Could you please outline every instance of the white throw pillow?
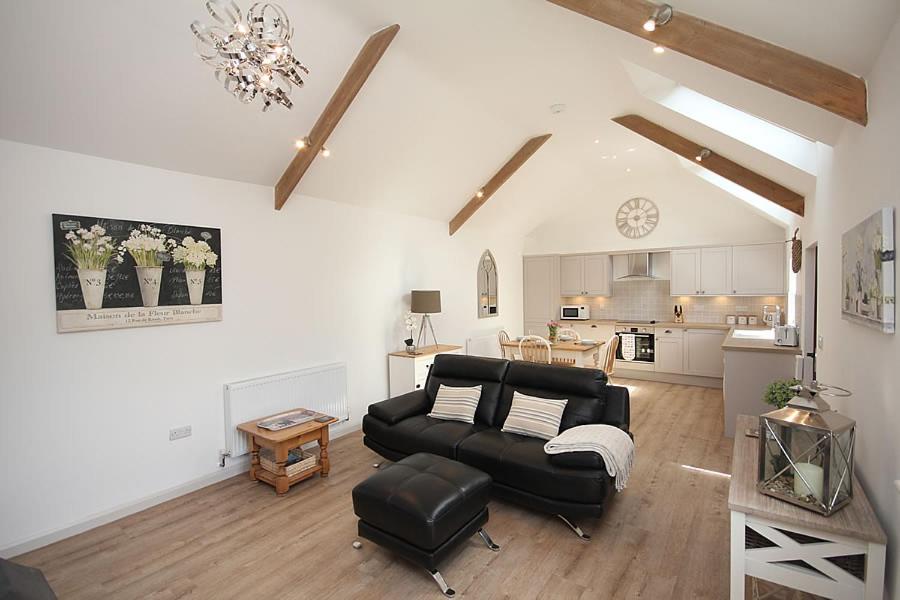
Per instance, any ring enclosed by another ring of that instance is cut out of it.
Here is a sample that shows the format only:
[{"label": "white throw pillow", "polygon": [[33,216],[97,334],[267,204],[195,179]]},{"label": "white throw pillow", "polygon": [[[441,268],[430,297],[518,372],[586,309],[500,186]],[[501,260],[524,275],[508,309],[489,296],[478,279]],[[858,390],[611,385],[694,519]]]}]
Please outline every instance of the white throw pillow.
[{"label": "white throw pillow", "polygon": [[464,387],[452,387],[441,384],[431,411],[428,416],[436,419],[460,421],[473,424],[475,415],[481,394],[482,386]]},{"label": "white throw pillow", "polygon": [[562,416],[568,401],[567,399],[548,399],[525,395],[514,391],[511,408],[502,428],[503,432],[513,433],[533,437],[549,440],[558,435]]}]

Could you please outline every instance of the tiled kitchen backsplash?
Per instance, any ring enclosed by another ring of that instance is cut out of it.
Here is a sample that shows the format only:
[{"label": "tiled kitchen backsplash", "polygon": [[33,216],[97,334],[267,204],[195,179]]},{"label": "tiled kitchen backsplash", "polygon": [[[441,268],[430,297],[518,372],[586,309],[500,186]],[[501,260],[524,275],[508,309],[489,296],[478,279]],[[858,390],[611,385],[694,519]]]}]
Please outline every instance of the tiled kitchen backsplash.
[{"label": "tiled kitchen backsplash", "polygon": [[670,321],[674,318],[673,309],[675,304],[682,304],[685,321],[701,323],[725,323],[727,315],[738,314],[757,315],[762,322],[763,305],[779,305],[785,310],[786,297],[782,296],[774,297],[758,297],[754,296],[742,297],[727,296],[689,297],[676,297],[670,296],[669,280],[637,280],[616,282],[612,284],[613,293],[612,297],[584,298],[563,298],[563,304],[582,304],[586,303],[590,306],[592,319],[620,319]]}]

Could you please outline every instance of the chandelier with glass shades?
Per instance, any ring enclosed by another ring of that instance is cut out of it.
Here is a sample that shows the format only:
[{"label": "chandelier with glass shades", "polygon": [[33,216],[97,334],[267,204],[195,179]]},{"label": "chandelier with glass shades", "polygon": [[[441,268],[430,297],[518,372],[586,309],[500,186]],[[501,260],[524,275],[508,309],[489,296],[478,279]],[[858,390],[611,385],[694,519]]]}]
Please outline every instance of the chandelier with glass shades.
[{"label": "chandelier with glass shades", "polygon": [[205,63],[213,67],[217,79],[240,101],[249,104],[259,95],[263,101],[263,112],[276,103],[290,109],[293,104],[289,96],[293,84],[301,88],[304,84],[302,76],[309,73],[309,69],[293,56],[290,43],[293,33],[289,20],[284,10],[276,4],[256,2],[252,5],[245,17],[235,2],[228,0],[207,0],[205,6],[215,23],[207,26],[195,20],[190,27],[196,38],[198,54]]}]

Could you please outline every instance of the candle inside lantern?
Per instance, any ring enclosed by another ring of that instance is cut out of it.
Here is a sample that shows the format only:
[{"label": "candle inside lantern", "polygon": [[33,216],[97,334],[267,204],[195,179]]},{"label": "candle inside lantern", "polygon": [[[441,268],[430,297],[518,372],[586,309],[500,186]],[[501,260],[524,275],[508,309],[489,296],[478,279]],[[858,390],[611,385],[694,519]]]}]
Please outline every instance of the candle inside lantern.
[{"label": "candle inside lantern", "polygon": [[807,496],[811,494],[820,502],[823,498],[823,482],[824,472],[823,468],[813,464],[807,463],[797,463],[795,466],[794,485],[794,494],[799,497]]}]

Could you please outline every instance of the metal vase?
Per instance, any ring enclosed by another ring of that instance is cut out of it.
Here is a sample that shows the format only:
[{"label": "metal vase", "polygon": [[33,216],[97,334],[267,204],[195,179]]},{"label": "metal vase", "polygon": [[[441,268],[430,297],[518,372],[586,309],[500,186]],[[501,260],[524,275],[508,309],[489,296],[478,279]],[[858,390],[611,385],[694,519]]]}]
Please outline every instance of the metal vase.
[{"label": "metal vase", "polygon": [[84,302],[86,309],[95,310],[102,308],[107,272],[105,269],[101,270],[89,269],[77,269],[80,284]]},{"label": "metal vase", "polygon": [[185,270],[187,284],[190,302],[191,305],[202,305],[206,271],[207,270],[204,269],[200,270]]},{"label": "metal vase", "polygon": [[158,303],[163,267],[149,267],[135,266],[136,270],[144,307],[157,307]]}]

